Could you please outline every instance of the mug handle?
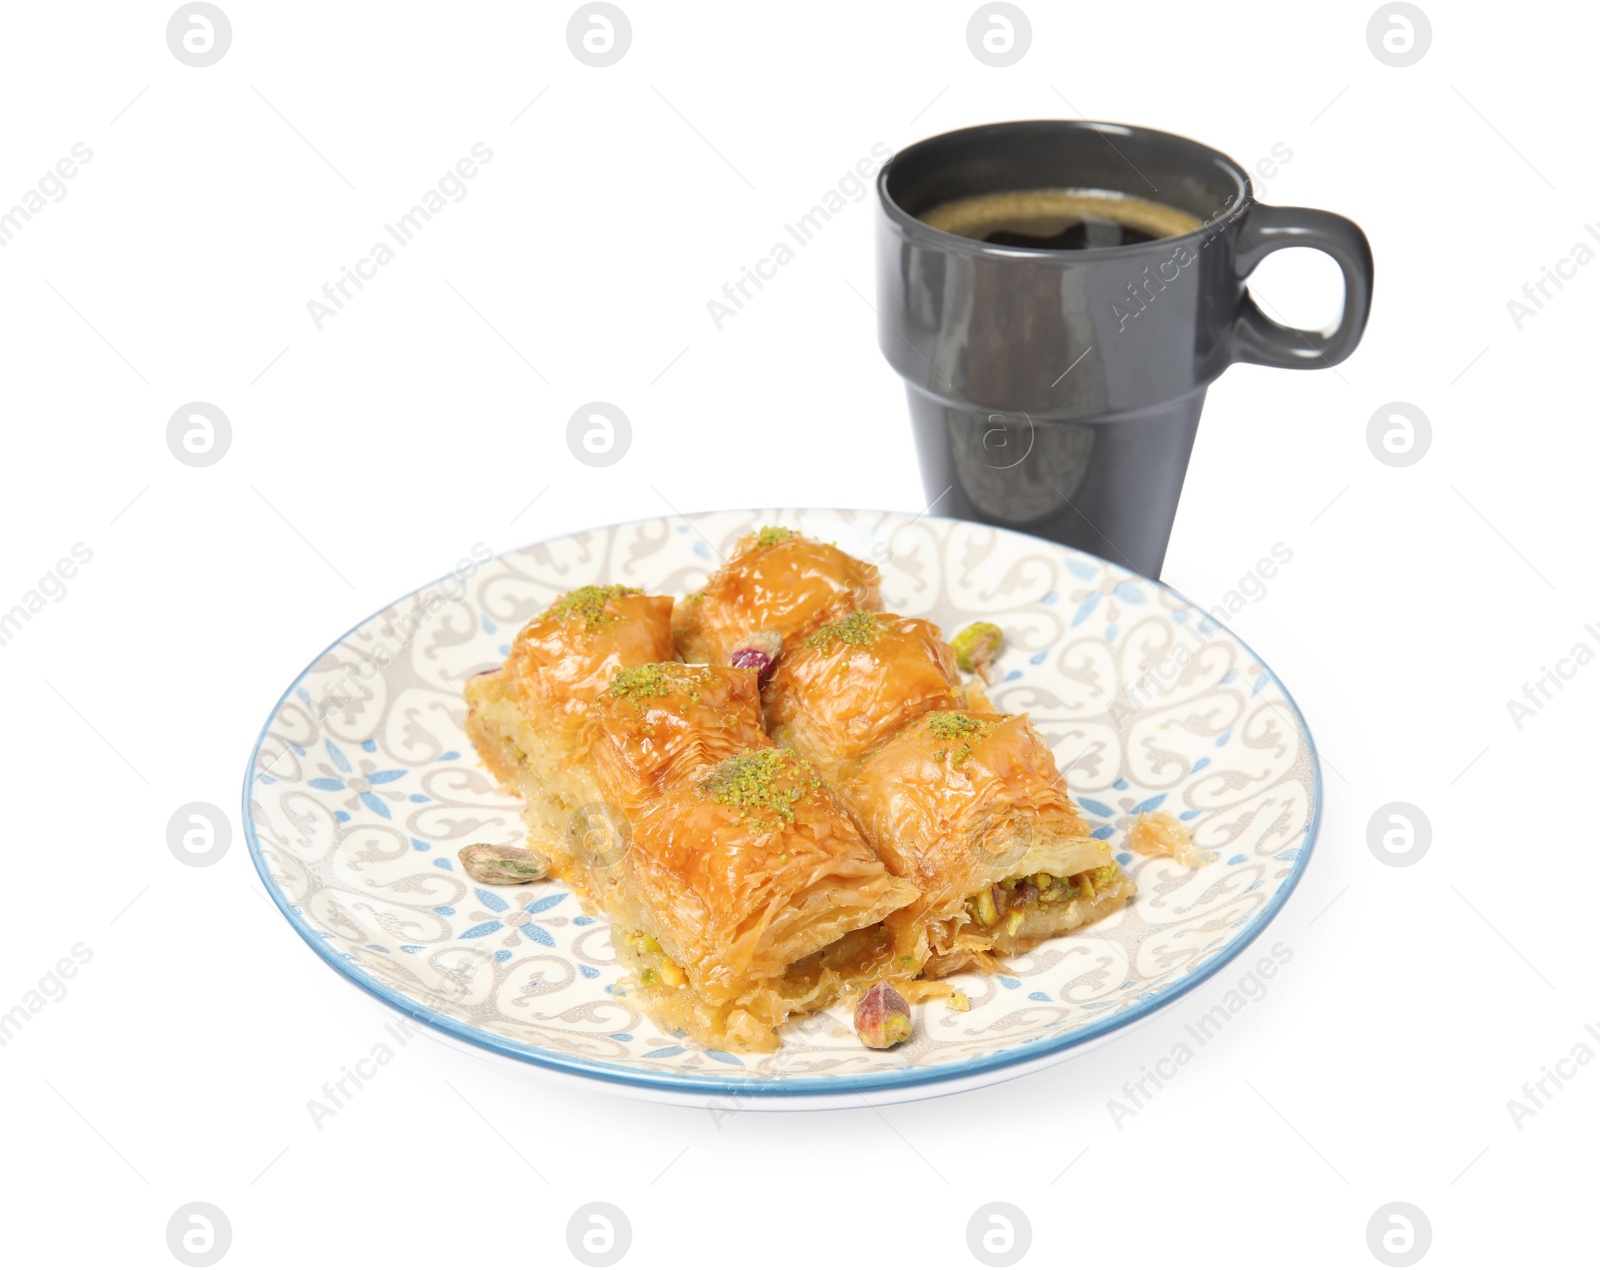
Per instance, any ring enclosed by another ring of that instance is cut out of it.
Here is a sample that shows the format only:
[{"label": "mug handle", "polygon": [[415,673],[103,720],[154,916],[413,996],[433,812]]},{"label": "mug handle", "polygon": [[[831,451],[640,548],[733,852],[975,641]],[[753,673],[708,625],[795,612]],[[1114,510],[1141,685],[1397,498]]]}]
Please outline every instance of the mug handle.
[{"label": "mug handle", "polygon": [[1311,247],[1332,256],[1342,272],[1345,292],[1342,312],[1333,333],[1284,326],[1266,315],[1245,288],[1241,288],[1240,309],[1234,323],[1235,361],[1287,368],[1308,369],[1330,367],[1346,359],[1360,342],[1370,311],[1374,266],[1369,243],[1361,228],[1349,219],[1323,210],[1253,204],[1245,214],[1236,247],[1236,269],[1242,283],[1269,253],[1289,247]]}]

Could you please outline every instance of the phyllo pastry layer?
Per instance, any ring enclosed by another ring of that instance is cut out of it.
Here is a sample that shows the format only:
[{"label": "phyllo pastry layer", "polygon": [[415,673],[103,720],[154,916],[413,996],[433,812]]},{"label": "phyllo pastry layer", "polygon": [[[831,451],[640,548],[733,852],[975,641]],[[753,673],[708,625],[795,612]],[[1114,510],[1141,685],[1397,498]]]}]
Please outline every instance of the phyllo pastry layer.
[{"label": "phyllo pastry layer", "polygon": [[773,738],[817,763],[829,781],[836,781],[845,765],[868,754],[927,712],[957,708],[968,704],[953,654],[935,626],[924,620],[883,613],[859,612],[829,623],[787,648],[765,693],[767,722]]},{"label": "phyllo pastry layer", "polygon": [[562,596],[518,632],[502,670],[472,679],[467,689],[470,703],[474,690],[493,697],[506,696],[543,723],[576,727],[588,705],[607,687],[619,669],[672,658],[670,597],[645,595],[636,588],[583,586]]},{"label": "phyllo pastry layer", "polygon": [[579,734],[578,757],[590,765],[607,796],[631,816],[668,788],[734,755],[769,745],[763,726],[757,677],[753,670],[666,661],[620,670],[591,706]]},{"label": "phyllo pastry layer", "polygon": [[773,631],[787,644],[834,619],[861,610],[881,609],[878,569],[834,547],[786,529],[767,528],[738,540],[732,559],[711,575],[702,591],[678,601],[672,620],[678,653],[685,662],[726,664],[731,651],[742,639],[762,631]]},{"label": "phyllo pastry layer", "polygon": [[1089,826],[1069,796],[1050,749],[1025,716],[941,710],[922,717],[865,760],[838,787],[839,797],[892,873],[916,882],[919,898],[886,919],[900,957],[910,957],[931,976],[965,968],[996,969],[996,958],[1025,952],[1047,938],[1074,930],[1119,908],[1135,891],[1112,859],[1108,845],[1091,836]]},{"label": "phyllo pastry layer", "polygon": [[917,897],[917,885],[890,873],[839,806],[814,766],[787,749],[770,748],[731,757],[694,780],[673,785],[634,820],[631,847],[620,864],[620,878],[609,904],[620,956],[636,971],[636,990],[652,1016],[709,1043],[763,1050],[777,1048],[773,1029],[788,1017],[864,987],[894,964],[890,936],[877,922]]}]

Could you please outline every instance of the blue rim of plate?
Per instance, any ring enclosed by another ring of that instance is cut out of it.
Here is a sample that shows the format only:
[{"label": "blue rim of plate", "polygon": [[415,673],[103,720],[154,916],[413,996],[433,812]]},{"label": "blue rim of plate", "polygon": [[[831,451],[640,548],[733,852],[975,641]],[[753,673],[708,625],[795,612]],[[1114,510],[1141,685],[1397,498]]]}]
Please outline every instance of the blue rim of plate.
[{"label": "blue rim of plate", "polygon": [[[1230,629],[1207,615],[1207,619],[1255,659],[1283,695],[1306,739],[1313,776],[1313,802],[1302,845],[1288,878],[1257,916],[1211,961],[1167,987],[1139,999],[1128,1009],[1099,1019],[1065,1035],[1016,1046],[983,1057],[937,1067],[912,1068],[853,1079],[839,1078],[732,1079],[693,1075],[670,1077],[649,1075],[627,1065],[596,1060],[582,1061],[490,1033],[427,1009],[410,998],[370,978],[342,958],[279,891],[264,860],[250,808],[256,761],[271,724],[307,675],[353,633],[405,599],[443,581],[444,576],[409,591],[355,624],[309,661],[282,694],[260,730],[248,758],[242,794],[242,824],[251,859],[273,903],[312,950],[343,977],[388,1006],[455,1039],[531,1065],[601,1083],[670,1093],[777,1100],[825,1095],[898,1091],[927,1085],[930,1096],[939,1092],[938,1086],[1029,1063],[1076,1048],[1137,1023],[1200,987],[1248,948],[1279,913],[1303,877],[1319,835],[1323,801],[1321,762],[1313,735],[1297,702],[1270,665]],[[1088,560],[1133,579],[1157,586],[1200,614],[1207,611],[1172,587],[1090,553],[999,526],[926,515],[919,519],[949,524],[965,524],[1030,539],[1058,552]],[[562,534],[496,554],[495,559],[576,534],[667,519],[663,517],[644,517]],[[868,514],[905,515],[876,509],[794,508],[796,514],[856,511]],[[747,509],[717,509],[724,513]]]}]

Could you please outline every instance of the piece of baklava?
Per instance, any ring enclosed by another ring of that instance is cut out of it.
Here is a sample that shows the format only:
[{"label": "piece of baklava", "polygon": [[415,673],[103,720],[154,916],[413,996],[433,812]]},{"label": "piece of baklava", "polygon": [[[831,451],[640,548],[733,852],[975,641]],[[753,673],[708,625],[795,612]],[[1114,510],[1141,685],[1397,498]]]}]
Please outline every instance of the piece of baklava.
[{"label": "piece of baklava", "polygon": [[684,662],[724,664],[741,640],[770,631],[786,644],[805,636],[823,624],[856,611],[881,609],[878,569],[832,546],[784,528],[766,527],[739,540],[732,557],[710,577],[702,590],[679,601],[673,612],[673,632],[679,655]]},{"label": "piece of baklava", "polygon": [[590,766],[604,794],[631,817],[668,788],[734,755],[770,745],[763,727],[757,676],[753,670],[666,661],[620,670],[592,704],[579,732],[577,758]]},{"label": "piece of baklava", "polygon": [[465,729],[487,767],[506,791],[523,798],[531,848],[547,860],[556,875],[571,880],[575,856],[570,838],[596,831],[579,812],[589,809],[602,813],[606,800],[590,764],[575,761],[580,733],[590,706],[623,669],[671,659],[670,597],[644,595],[635,588],[584,586],[563,595],[518,633],[503,667],[468,679],[464,692],[469,708]]},{"label": "piece of baklava", "polygon": [[692,780],[672,784],[639,814],[608,905],[619,960],[634,972],[627,990],[654,1019],[713,1047],[769,1051],[779,1045],[774,1031],[786,1018],[853,996],[896,968],[896,953],[882,919],[918,897],[917,884],[889,872],[836,801],[814,766],[787,749],[769,748],[731,757]]},{"label": "piece of baklava", "polygon": [[909,958],[931,976],[969,968],[996,970],[999,958],[1024,952],[1048,938],[1075,930],[1120,908],[1135,890],[1071,800],[1050,748],[1025,717],[951,710],[931,712],[909,726],[858,765],[838,786],[838,795],[892,873],[916,881],[918,898],[886,919],[899,958]]},{"label": "piece of baklava", "polygon": [[765,694],[767,725],[775,742],[789,746],[817,764],[829,782],[836,781],[846,765],[866,755],[927,712],[965,707],[969,702],[952,652],[932,622],[885,613],[859,612],[829,623],[786,648]]}]

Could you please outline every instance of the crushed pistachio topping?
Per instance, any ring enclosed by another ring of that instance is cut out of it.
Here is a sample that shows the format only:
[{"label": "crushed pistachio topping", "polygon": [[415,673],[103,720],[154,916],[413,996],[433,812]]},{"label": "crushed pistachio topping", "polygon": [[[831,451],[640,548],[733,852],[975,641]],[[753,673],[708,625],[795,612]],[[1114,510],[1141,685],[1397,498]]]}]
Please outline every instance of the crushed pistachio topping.
[{"label": "crushed pistachio topping", "polygon": [[950,761],[953,768],[959,771],[972,756],[975,745],[979,744],[991,734],[999,724],[996,720],[978,719],[959,711],[935,711],[925,717],[928,734],[937,739],[958,742],[955,746],[940,746],[931,756],[938,762]]},{"label": "crushed pistachio topping", "polygon": [[930,734],[939,739],[983,740],[998,726],[994,721],[977,719],[958,711],[936,711],[927,715],[927,727]]},{"label": "crushed pistachio topping", "polygon": [[756,535],[756,542],[759,547],[769,548],[797,536],[796,531],[785,527],[775,526],[763,526]]},{"label": "crushed pistachio topping", "polygon": [[565,622],[576,618],[581,619],[586,627],[592,629],[612,624],[621,619],[605,610],[609,600],[625,595],[642,594],[640,588],[617,585],[604,586],[588,585],[572,590],[556,601],[546,612],[546,616],[558,622]]},{"label": "crushed pistachio topping", "polygon": [[805,644],[810,647],[827,648],[839,644],[854,646],[864,646],[873,642],[882,634],[884,627],[883,619],[879,614],[864,611],[854,613],[823,626],[806,639]]},{"label": "crushed pistachio topping", "polygon": [[675,662],[662,662],[621,669],[613,678],[607,690],[609,695],[621,699],[638,700],[662,696],[688,688],[691,701],[698,701],[700,693],[693,690],[706,682],[710,674],[709,668],[702,666],[691,666]]},{"label": "crushed pistachio topping", "polygon": [[822,782],[810,765],[791,751],[779,748],[768,749],[736,755],[722,763],[700,783],[701,790],[716,803],[743,810],[747,823],[764,828],[777,827],[766,819],[770,816],[785,825],[794,821],[793,807],[812,789],[820,787]]}]

